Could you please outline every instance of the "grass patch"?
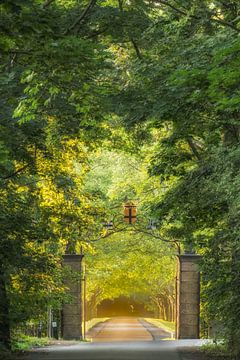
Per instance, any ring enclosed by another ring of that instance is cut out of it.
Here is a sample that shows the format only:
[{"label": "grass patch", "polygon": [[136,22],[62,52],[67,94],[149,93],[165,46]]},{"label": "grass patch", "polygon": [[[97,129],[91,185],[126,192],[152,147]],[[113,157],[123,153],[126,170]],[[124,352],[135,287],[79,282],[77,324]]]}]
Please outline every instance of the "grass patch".
[{"label": "grass patch", "polygon": [[[41,338],[28,336],[23,334],[15,338],[12,342],[12,350],[15,354],[30,350],[36,347],[43,347],[54,344],[58,343],[62,344],[79,343],[79,341],[65,341],[61,339],[57,340],[51,338],[43,337]],[[99,323],[107,321],[110,318],[96,318],[89,320],[86,324],[86,329],[87,331]],[[0,347],[0,360],[12,360],[11,353],[6,351],[4,354]]]},{"label": "grass patch", "polygon": [[27,335],[21,335],[18,339],[14,340],[12,345],[13,351],[26,351],[31,349],[35,347],[41,347],[49,345],[51,341],[51,339],[47,338],[42,338],[26,336]]},{"label": "grass patch", "polygon": [[150,323],[171,333],[174,333],[175,331],[175,323],[159,319],[149,318],[144,318],[144,320],[148,321]]},{"label": "grass patch", "polygon": [[46,338],[42,338],[32,337],[24,335],[22,335],[18,338],[13,340],[12,343],[12,351],[7,350],[7,349],[0,345],[0,360],[17,360],[19,355],[20,355],[25,351],[27,351],[35,347],[40,347],[48,345],[50,343],[50,339]]},{"label": "grass patch", "polygon": [[108,318],[94,318],[86,322],[86,331],[88,331],[92,328],[99,323],[105,322],[106,321],[110,319]]},{"label": "grass patch", "polygon": [[229,352],[229,350],[226,345],[222,342],[218,342],[220,343],[211,343],[202,345],[199,350],[202,353],[206,356],[206,359],[220,360],[227,360],[234,359]]}]

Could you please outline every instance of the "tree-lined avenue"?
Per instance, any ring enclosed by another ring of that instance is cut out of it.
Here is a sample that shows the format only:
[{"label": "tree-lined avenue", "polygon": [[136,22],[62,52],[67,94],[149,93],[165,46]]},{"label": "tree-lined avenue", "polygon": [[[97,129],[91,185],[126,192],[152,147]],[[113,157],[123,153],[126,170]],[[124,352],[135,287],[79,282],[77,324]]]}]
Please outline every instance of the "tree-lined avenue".
[{"label": "tree-lined avenue", "polygon": [[[66,340],[82,338],[82,323],[101,317],[100,310],[104,303],[124,298],[141,305],[144,313],[130,312],[129,316],[143,316],[177,323],[177,339],[195,338],[199,336],[223,338],[223,348],[229,360],[240,358],[240,94],[240,0],[3,0],[0,4],[0,295],[0,357],[22,347],[49,340],[53,336]],[[93,343],[76,345],[76,356],[87,359],[99,348],[100,358],[117,360],[119,345],[114,344],[111,355],[104,344]],[[163,344],[151,341],[141,341],[138,350],[128,341],[129,356],[121,354],[120,358],[154,358]],[[130,338],[131,328],[138,327],[137,336],[145,338],[145,331],[137,322],[126,328],[126,337]],[[82,257],[81,265],[71,266],[66,257]],[[130,201],[134,210],[129,217],[123,210]],[[119,336],[113,319],[109,324],[115,336]],[[108,328],[97,340],[109,339]],[[116,311],[102,317],[126,315]],[[71,349],[67,348],[61,356],[69,358]],[[196,254],[196,268],[190,264]],[[55,356],[50,347],[48,360]]]}]

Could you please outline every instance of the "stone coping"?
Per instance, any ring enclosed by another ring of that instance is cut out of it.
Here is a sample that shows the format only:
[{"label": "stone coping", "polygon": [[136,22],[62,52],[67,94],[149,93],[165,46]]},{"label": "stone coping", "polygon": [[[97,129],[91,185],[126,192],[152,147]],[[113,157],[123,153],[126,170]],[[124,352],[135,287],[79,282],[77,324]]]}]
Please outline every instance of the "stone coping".
[{"label": "stone coping", "polygon": [[198,254],[180,254],[182,255],[178,255],[178,257],[181,261],[181,259],[192,260],[201,259],[202,256]]},{"label": "stone coping", "polygon": [[64,256],[63,254],[63,258],[64,260],[73,261],[79,261],[79,260],[81,261],[84,256],[83,254],[65,254]]}]

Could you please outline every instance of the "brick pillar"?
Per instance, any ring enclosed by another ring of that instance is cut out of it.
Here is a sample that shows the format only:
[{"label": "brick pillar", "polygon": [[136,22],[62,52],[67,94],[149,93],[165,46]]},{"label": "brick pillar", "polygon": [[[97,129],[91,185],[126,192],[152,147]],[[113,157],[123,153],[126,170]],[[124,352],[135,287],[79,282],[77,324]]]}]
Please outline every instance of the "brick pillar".
[{"label": "brick pillar", "polygon": [[176,339],[199,339],[200,307],[200,277],[199,268],[198,264],[201,257],[195,254],[185,254],[183,255],[179,255],[177,280],[177,287],[176,291],[177,295],[176,302],[176,309],[177,307],[176,315],[177,319],[176,320],[177,326]]},{"label": "brick pillar", "polygon": [[65,304],[63,308],[62,328],[63,332],[63,339],[68,340],[82,340],[82,296],[81,275],[81,270],[82,266],[81,266],[83,255],[77,255],[63,255],[63,262],[64,266],[68,266],[74,272],[79,274],[75,280],[76,274],[73,276],[74,280],[67,280],[66,285],[69,289],[69,293],[73,298],[70,304]]}]

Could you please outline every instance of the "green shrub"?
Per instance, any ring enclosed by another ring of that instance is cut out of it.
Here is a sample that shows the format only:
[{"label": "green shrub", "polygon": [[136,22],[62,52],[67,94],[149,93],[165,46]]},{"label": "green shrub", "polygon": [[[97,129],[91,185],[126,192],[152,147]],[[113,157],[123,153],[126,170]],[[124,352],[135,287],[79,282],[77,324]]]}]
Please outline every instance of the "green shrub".
[{"label": "green shrub", "polygon": [[16,351],[23,351],[28,350],[34,347],[40,347],[48,345],[50,342],[49,338],[40,338],[23,335],[22,334],[19,338],[14,341],[13,342],[13,350]]}]

